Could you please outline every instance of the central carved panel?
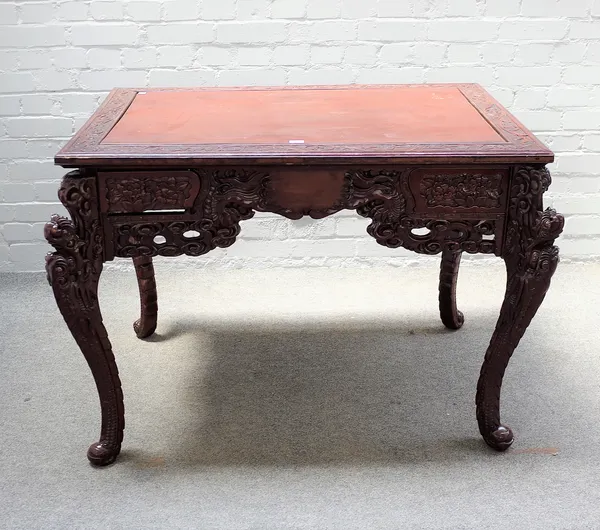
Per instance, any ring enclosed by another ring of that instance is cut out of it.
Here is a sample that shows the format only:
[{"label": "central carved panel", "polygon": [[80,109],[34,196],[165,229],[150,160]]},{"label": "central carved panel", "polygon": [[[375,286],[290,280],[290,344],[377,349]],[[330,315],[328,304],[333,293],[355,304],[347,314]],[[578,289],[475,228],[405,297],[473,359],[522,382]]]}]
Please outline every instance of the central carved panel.
[{"label": "central carved panel", "polygon": [[[372,220],[367,232],[380,244],[389,247],[403,247],[420,253],[435,254],[445,249],[475,253],[501,253],[503,216],[496,213],[488,214],[481,208],[474,207],[466,220],[451,212],[445,217],[437,212],[417,212],[416,206],[422,199],[411,190],[412,169],[375,169],[329,170],[314,168],[237,169],[223,168],[201,168],[193,172],[199,183],[200,190],[193,205],[182,214],[154,214],[147,212],[137,215],[107,217],[107,239],[111,247],[107,253],[109,260],[114,256],[126,257],[162,255],[202,255],[217,247],[226,247],[232,245],[240,231],[240,222],[251,218],[255,211],[276,213],[292,219],[308,216],[322,218],[344,209],[356,210],[359,214]],[[459,194],[485,193],[476,186],[454,187],[446,201],[454,200],[463,201]],[[495,177],[481,179],[475,174],[473,178],[480,188],[488,184],[492,194],[485,200],[492,200],[497,186]],[[420,179],[426,188],[429,184],[427,179]],[[166,180],[163,186],[172,186],[172,181]],[[458,181],[465,180],[461,175],[454,175]]]}]

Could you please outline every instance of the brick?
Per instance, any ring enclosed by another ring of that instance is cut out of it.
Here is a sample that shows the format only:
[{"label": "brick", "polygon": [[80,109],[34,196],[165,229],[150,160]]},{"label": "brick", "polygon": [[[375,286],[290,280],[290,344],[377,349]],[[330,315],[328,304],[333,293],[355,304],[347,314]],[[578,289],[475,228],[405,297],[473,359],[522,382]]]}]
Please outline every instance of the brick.
[{"label": "brick", "polygon": [[4,183],[2,186],[2,193],[4,201],[9,203],[30,202],[35,199],[35,189],[33,185],[28,183]]},{"label": "brick", "polygon": [[[587,47],[585,42],[562,42],[554,45],[553,61],[565,64],[571,63],[578,64],[582,62],[585,56]],[[591,42],[589,46],[593,46]]]},{"label": "brick", "polygon": [[316,21],[310,26],[309,31],[310,39],[315,42],[349,41],[355,41],[357,34],[354,21],[347,21],[337,20],[335,21]]},{"label": "brick", "polygon": [[481,53],[481,48],[470,43],[451,43],[448,48],[448,59],[451,63],[466,64],[476,64],[482,62]]},{"label": "brick", "polygon": [[600,134],[590,134],[585,136],[584,141],[584,145],[585,149],[596,152],[600,152]]},{"label": "brick", "polygon": [[57,200],[58,192],[60,185],[60,181],[52,181],[48,182],[38,182],[34,183],[35,193],[35,197],[37,201],[46,202],[52,202]]},{"label": "brick", "polygon": [[19,62],[20,56],[19,52],[15,51],[8,51],[0,50],[0,71],[7,72],[17,70],[19,66]]},{"label": "brick", "polygon": [[512,62],[512,61],[517,49],[517,45],[502,43],[484,43],[481,49],[483,60],[485,64],[495,64],[499,63],[506,64]]},{"label": "brick", "polygon": [[164,3],[165,16],[165,20],[169,21],[190,20],[198,20],[200,17],[197,2],[186,0],[175,0],[173,1],[168,1]]},{"label": "brick", "polygon": [[121,54],[119,49],[113,49],[97,48],[88,50],[87,55],[87,60],[89,68],[94,69],[112,69],[110,68],[118,69],[121,65]]},{"label": "brick", "polygon": [[321,84],[326,85],[340,85],[353,83],[354,79],[354,71],[348,68],[332,67],[325,66],[312,68],[306,70],[294,69],[289,71],[289,84],[294,85],[317,85]]},{"label": "brick", "polygon": [[[291,257],[293,248],[292,244],[289,241],[269,240],[245,239],[241,238],[232,246],[227,249],[227,257],[261,258],[260,257],[280,258]],[[242,234],[245,227],[245,225],[242,229]]]},{"label": "brick", "polygon": [[159,21],[161,18],[161,3],[156,1],[131,1],[126,4],[126,9],[129,16],[136,21]]},{"label": "brick", "polygon": [[383,45],[379,55],[380,59],[383,63],[394,64],[405,64],[412,61],[413,57],[415,56],[413,44],[405,43],[393,43]]},{"label": "brick", "polygon": [[317,220],[305,217],[289,224],[288,231],[288,237],[292,239],[323,238],[329,238],[335,236],[335,219],[331,217],[323,219]]},{"label": "brick", "polygon": [[500,39],[505,40],[522,41],[525,35],[528,40],[553,41],[562,39],[566,37],[569,25],[569,22],[565,20],[545,20],[541,21],[523,20],[517,21],[506,21],[501,24],[499,35]]},{"label": "brick", "polygon": [[565,234],[572,235],[600,235],[600,216],[596,215],[597,216],[579,216],[567,217],[565,225]]},{"label": "brick", "polygon": [[238,0],[237,9],[237,20],[253,20],[260,19],[265,20],[268,16],[269,10],[272,0]]},{"label": "brick", "polygon": [[600,128],[600,109],[596,110],[568,110],[564,112],[563,127],[567,130],[578,130],[583,129],[592,130]]},{"label": "brick", "polygon": [[[574,154],[570,155],[564,154],[558,159],[557,164],[558,171],[565,173],[573,173],[597,175],[600,164],[600,154],[594,153],[587,153],[585,154]],[[566,210],[565,213],[583,213],[590,214],[598,212],[597,204],[597,200],[587,195],[585,198],[577,199],[569,199],[569,210]]]},{"label": "brick", "polygon": [[368,44],[362,45],[354,45],[347,47],[344,56],[345,64],[370,65],[373,65],[377,62],[378,48],[377,46]]},{"label": "brick", "polygon": [[33,139],[28,139],[25,147],[26,153],[25,157],[35,159],[51,159],[65,144],[64,140]]},{"label": "brick", "polygon": [[534,89],[522,88],[518,90],[517,89],[514,104],[517,109],[533,110],[542,110],[546,105],[546,89]]},{"label": "brick", "polygon": [[376,8],[375,3],[367,2],[363,0],[341,0],[341,17],[345,19],[349,19],[353,20],[356,19],[373,17],[376,13]]},{"label": "brick", "polygon": [[34,76],[37,90],[48,91],[58,91],[68,89],[76,88],[77,84],[75,79],[75,74],[73,74],[69,71],[58,71],[53,69],[51,70],[41,70],[35,71]]},{"label": "brick", "polygon": [[22,160],[17,163],[9,164],[9,178],[14,181],[41,181],[51,179],[55,179],[63,175],[65,171],[61,167],[55,166],[51,160],[44,161]]},{"label": "brick", "polygon": [[21,117],[17,118],[7,118],[6,123],[7,131],[10,136],[27,138],[34,137],[64,137],[72,135],[72,123],[70,119],[61,117]]},{"label": "brick", "polygon": [[583,22],[585,21],[572,21],[570,26],[569,37],[571,39],[596,39],[600,38],[600,21]]},{"label": "brick", "polygon": [[310,51],[310,47],[307,45],[301,45],[299,46],[280,46],[276,47],[273,53],[273,62],[278,65],[302,65],[308,62]]},{"label": "brick", "polygon": [[311,62],[315,64],[341,64],[344,54],[345,48],[341,46],[311,46]]},{"label": "brick", "polygon": [[25,223],[6,223],[3,227],[3,235],[6,241],[10,242],[14,242],[29,241],[32,239],[32,225]]},{"label": "brick", "polygon": [[21,73],[6,73],[2,74],[2,81],[0,84],[0,93],[5,92],[32,92],[35,88],[35,82],[30,72],[23,72]]},{"label": "brick", "polygon": [[294,241],[291,250],[291,257],[307,257],[316,256],[339,257],[352,257],[356,255],[356,244],[354,241],[345,239],[337,239],[317,240],[307,239]]},{"label": "brick", "polygon": [[443,44],[428,42],[423,42],[419,43],[415,43],[413,47],[413,52],[412,63],[425,66],[441,66],[447,63],[446,57],[448,46],[447,44]]},{"label": "brick", "polygon": [[[377,4],[377,16],[383,18],[408,17],[412,16],[412,7],[410,2],[406,2],[394,0],[380,0]],[[364,2],[362,3],[368,4],[368,2]]]},{"label": "brick", "polygon": [[255,218],[248,222],[244,222],[242,225],[241,238],[248,240],[254,239],[273,240],[283,240],[289,238],[289,231],[291,224],[289,221],[283,218],[273,218],[267,219]]},{"label": "brick", "polygon": [[52,3],[44,2],[45,3],[38,2],[36,3],[25,3],[21,5],[20,12],[20,18],[23,23],[44,23],[51,22],[54,17],[54,8]]},{"label": "brick", "polygon": [[241,48],[238,50],[237,61],[240,66],[261,66],[268,65],[271,60],[272,52],[270,48],[264,47],[259,48]]},{"label": "brick", "polygon": [[217,41],[224,43],[266,43],[281,42],[285,40],[286,36],[286,27],[284,23],[274,21],[272,22],[258,22],[234,23],[226,22],[218,25],[216,31],[217,37]]},{"label": "brick", "polygon": [[306,17],[306,2],[295,0],[273,0],[271,8],[271,17],[281,19],[300,19]]},{"label": "brick", "polygon": [[19,96],[14,96],[0,96],[0,116],[16,116],[20,115],[20,107],[21,105]]},{"label": "brick", "polygon": [[498,33],[498,23],[490,21],[482,21],[474,20],[470,21],[440,20],[433,20],[429,27],[428,36],[428,40],[455,42],[487,42],[495,38]]},{"label": "brick", "polygon": [[595,66],[570,66],[566,68],[564,72],[563,81],[568,84],[584,84],[597,85],[600,79],[600,65]]},{"label": "brick", "polygon": [[203,0],[201,5],[202,19],[205,20],[232,20],[236,18],[236,4],[235,0]]},{"label": "brick", "polygon": [[214,39],[214,28],[212,23],[181,23],[179,24],[171,24],[155,26],[148,26],[147,30],[149,42],[156,44],[193,44],[205,42],[212,42]]},{"label": "brick", "polygon": [[560,243],[561,255],[584,256],[595,256],[600,255],[600,239],[571,239],[561,238]]},{"label": "brick", "polygon": [[83,21],[88,19],[89,4],[85,3],[80,0],[75,0],[73,1],[66,2],[58,4],[57,17],[58,20],[71,21]]},{"label": "brick", "polygon": [[223,66],[232,64],[233,58],[233,51],[231,48],[206,46],[201,48],[199,52],[199,57],[196,64],[200,65]]},{"label": "brick", "polygon": [[426,81],[429,83],[440,83],[473,82],[488,86],[494,84],[494,77],[493,70],[488,67],[457,66],[453,67],[430,68],[425,74]]},{"label": "brick", "polygon": [[548,131],[560,129],[561,117],[561,111],[543,110],[515,110],[514,115],[532,131]]},{"label": "brick", "polygon": [[448,0],[445,14],[448,16],[460,16],[473,17],[479,15],[481,10],[480,7],[482,7],[482,3],[477,0]]},{"label": "brick", "polygon": [[600,0],[595,0],[591,10],[591,14],[594,16],[596,16],[600,17]]},{"label": "brick", "polygon": [[191,69],[181,70],[154,69],[149,72],[149,85],[154,86],[176,87],[179,86],[194,86],[215,85],[215,72],[206,70],[189,70]]},{"label": "brick", "polygon": [[335,234],[340,237],[361,237],[365,236],[367,227],[371,222],[369,219],[366,219],[356,216],[345,218],[338,218],[336,223]]},{"label": "brick", "polygon": [[79,85],[86,90],[103,90],[107,91],[117,87],[141,87],[146,86],[146,71],[126,70],[104,70],[100,71],[82,71],[79,76]]},{"label": "brick", "polygon": [[[23,139],[5,138],[0,138],[0,158],[6,158],[15,159],[24,158],[28,157],[27,146],[28,146],[28,141]],[[2,170],[6,172],[6,169]],[[31,143],[30,139],[29,143]]]},{"label": "brick", "polygon": [[61,111],[59,110],[57,101],[48,95],[44,94],[25,94],[21,98],[22,111],[24,115],[47,115],[56,114]]},{"label": "brick", "polygon": [[32,266],[42,268],[45,261],[45,256],[49,250],[47,244],[41,243],[17,243],[9,245],[9,251],[10,257],[15,263],[25,265],[27,271]]},{"label": "brick", "polygon": [[16,216],[16,206],[12,205],[2,204],[0,202],[0,223],[9,222],[14,221]]},{"label": "brick", "polygon": [[307,19],[327,19],[338,18],[341,13],[341,7],[339,2],[330,0],[329,1],[317,0],[307,0]]},{"label": "brick", "polygon": [[65,28],[58,26],[5,26],[0,32],[0,46],[25,48],[28,47],[38,47],[57,46],[65,44]]},{"label": "brick", "polygon": [[21,50],[19,54],[19,70],[27,70],[46,69],[52,67],[52,55],[51,51],[42,49],[34,49],[30,50]]},{"label": "brick", "polygon": [[[557,152],[567,152],[580,150],[579,149],[582,142],[581,136],[576,134],[552,134],[554,135],[540,137],[540,139],[548,144],[550,148]],[[556,189],[553,185],[553,191]]]},{"label": "brick", "polygon": [[576,87],[555,86],[550,89],[548,97],[548,105],[552,107],[561,108],[569,107],[588,106],[590,99],[590,90]]},{"label": "brick", "polygon": [[157,61],[157,65],[160,67],[169,67],[173,68],[190,66],[194,58],[195,52],[191,46],[162,46],[157,49],[158,54]]},{"label": "brick", "polygon": [[392,21],[376,20],[374,21],[360,21],[358,29],[358,38],[361,40],[383,42],[412,41],[424,39],[425,31],[425,26],[414,22],[406,21]]},{"label": "brick", "polygon": [[267,68],[263,69],[257,68],[239,70],[235,69],[230,69],[219,71],[218,80],[219,85],[226,86],[281,86],[286,84],[286,72],[282,69]]},{"label": "brick", "polygon": [[559,66],[548,66],[546,67],[531,67],[527,68],[513,67],[498,67],[496,72],[498,84],[505,86],[553,86],[560,82],[561,76],[561,70]]},{"label": "brick", "polygon": [[518,45],[514,60],[514,64],[519,66],[546,65],[550,62],[552,53],[554,52],[555,45],[546,43],[522,43]]},{"label": "brick", "polygon": [[123,3],[118,1],[100,1],[96,0],[90,3],[90,10],[92,17],[96,20],[123,20],[124,14]]},{"label": "brick", "polygon": [[154,48],[142,47],[144,48],[138,48],[124,49],[122,53],[123,68],[149,68],[157,66],[158,51]]},{"label": "brick", "polygon": [[359,71],[356,82],[360,84],[384,84],[407,83],[424,83],[424,72],[423,68],[417,67],[389,68],[377,68],[364,68]]},{"label": "brick", "polygon": [[85,68],[87,65],[86,49],[82,48],[63,48],[61,49],[55,49],[51,51],[51,54],[54,66],[58,68],[66,68],[70,69],[79,68]]},{"label": "brick", "polygon": [[18,22],[18,18],[17,13],[16,4],[0,4],[0,25],[6,25],[15,24]]},{"label": "brick", "polygon": [[104,24],[93,26],[88,24],[80,26],[73,26],[71,33],[71,40],[74,45],[98,45],[102,46],[117,45],[131,45],[136,43],[138,38],[138,27],[133,24],[124,24],[120,25],[112,24]]},{"label": "brick", "polygon": [[68,215],[62,204],[57,202],[55,203],[40,203],[18,204],[14,205],[15,213],[15,219],[21,222],[47,222],[53,214],[57,214],[65,216]]},{"label": "brick", "polygon": [[510,16],[517,16],[520,14],[521,4],[521,0],[486,0],[484,11],[485,16],[503,17]]}]

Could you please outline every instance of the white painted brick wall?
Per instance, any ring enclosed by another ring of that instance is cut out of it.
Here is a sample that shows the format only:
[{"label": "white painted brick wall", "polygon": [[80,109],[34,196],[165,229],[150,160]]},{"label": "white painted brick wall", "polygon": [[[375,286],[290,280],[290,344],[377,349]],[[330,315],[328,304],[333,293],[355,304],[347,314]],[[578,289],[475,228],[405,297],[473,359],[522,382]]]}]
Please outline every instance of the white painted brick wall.
[{"label": "white painted brick wall", "polygon": [[[0,271],[41,270],[48,247],[42,237],[43,224],[53,212],[64,212],[55,195],[63,170],[52,165],[52,157],[115,86],[342,84],[353,83],[480,82],[557,152],[557,163],[551,166],[555,179],[547,202],[567,215],[566,230],[560,244],[564,259],[597,259],[600,255],[600,0],[224,0],[22,1],[0,0]],[[300,266],[392,264],[403,265],[417,259],[411,252],[380,247],[364,233],[368,221],[347,211],[324,220],[291,222],[273,215],[260,215],[244,225],[240,241],[227,250],[218,250],[200,259],[169,260],[169,264],[267,267],[273,265]]]}]

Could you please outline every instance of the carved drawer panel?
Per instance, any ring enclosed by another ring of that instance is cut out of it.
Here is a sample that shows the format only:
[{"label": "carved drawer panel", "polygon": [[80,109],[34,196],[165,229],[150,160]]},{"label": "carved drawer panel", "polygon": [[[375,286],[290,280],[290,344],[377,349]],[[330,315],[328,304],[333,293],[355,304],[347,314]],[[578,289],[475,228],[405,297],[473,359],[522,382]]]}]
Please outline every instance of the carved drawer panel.
[{"label": "carved drawer panel", "polygon": [[191,208],[200,191],[200,180],[197,174],[191,171],[177,171],[140,171],[118,172],[100,172],[98,176],[100,191],[100,204],[102,212],[111,214],[126,213],[139,213],[147,211]]},{"label": "carved drawer panel", "polygon": [[415,213],[434,213],[443,214],[453,210],[461,216],[467,214],[483,212],[487,214],[501,214],[505,213],[509,174],[508,168],[476,168],[472,167],[458,168],[433,167],[413,170],[409,177],[409,185],[415,200]]}]

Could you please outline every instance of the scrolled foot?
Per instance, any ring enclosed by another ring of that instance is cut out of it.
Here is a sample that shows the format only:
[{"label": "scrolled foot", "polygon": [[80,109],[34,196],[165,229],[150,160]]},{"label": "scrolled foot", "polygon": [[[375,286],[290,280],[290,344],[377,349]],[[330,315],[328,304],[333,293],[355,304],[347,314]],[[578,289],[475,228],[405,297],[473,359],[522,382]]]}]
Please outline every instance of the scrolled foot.
[{"label": "scrolled foot", "polygon": [[155,322],[144,321],[141,317],[133,323],[133,327],[137,337],[141,339],[147,338],[151,336],[155,331],[157,326]]},{"label": "scrolled foot", "polygon": [[106,466],[113,463],[116,459],[120,451],[120,445],[115,446],[106,442],[98,442],[91,445],[88,450],[87,455],[88,459],[93,466]]},{"label": "scrolled foot", "polygon": [[509,427],[501,425],[498,429],[490,433],[483,436],[486,444],[497,451],[502,452],[507,450],[512,444],[514,440],[514,436],[512,431]]}]

